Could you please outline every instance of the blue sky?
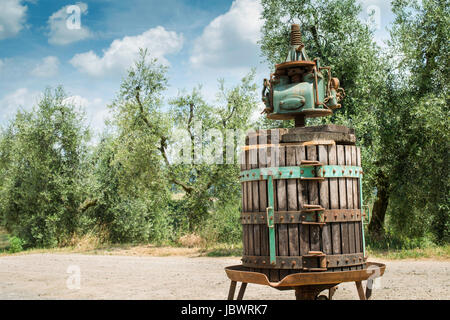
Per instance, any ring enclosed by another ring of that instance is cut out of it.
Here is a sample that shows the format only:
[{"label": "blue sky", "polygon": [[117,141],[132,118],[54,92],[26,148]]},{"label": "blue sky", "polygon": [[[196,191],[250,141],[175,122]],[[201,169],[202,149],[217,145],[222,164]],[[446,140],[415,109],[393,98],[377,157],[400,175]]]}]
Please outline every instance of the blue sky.
[{"label": "blue sky", "polygon": [[[33,0],[0,0],[0,125],[4,124],[19,108],[30,109],[46,86],[63,85],[72,100],[86,110],[88,121],[96,133],[100,132],[108,115],[107,104],[111,102],[119,88],[121,78],[136,56],[137,48],[148,47],[150,52],[162,62],[170,67],[168,97],[175,96],[180,89],[188,90],[201,83],[206,99],[213,100],[216,93],[218,78],[225,78],[227,85],[233,85],[254,66],[257,71],[257,81],[268,75],[269,67],[262,61],[257,43],[260,36],[259,29],[263,22],[259,19],[261,8],[257,0],[216,0],[212,1],[190,0],[166,0],[162,1],[144,0],[91,0],[69,1]],[[375,35],[380,45],[387,36],[386,28],[393,17],[387,0],[360,0],[363,8],[361,19],[366,20],[368,9],[375,8],[379,14],[379,27]],[[67,12],[67,6],[76,5],[80,13],[80,29],[67,28],[67,21],[72,15],[73,11]]]}]

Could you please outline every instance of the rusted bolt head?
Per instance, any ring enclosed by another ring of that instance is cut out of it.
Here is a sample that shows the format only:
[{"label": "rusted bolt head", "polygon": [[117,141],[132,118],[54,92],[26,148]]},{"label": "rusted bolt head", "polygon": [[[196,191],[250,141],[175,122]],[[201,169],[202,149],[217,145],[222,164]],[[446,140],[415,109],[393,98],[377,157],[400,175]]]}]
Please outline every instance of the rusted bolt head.
[{"label": "rusted bolt head", "polygon": [[290,219],[293,220],[294,218],[293,214],[292,216],[291,214]]},{"label": "rusted bolt head", "polygon": [[255,176],[255,173],[253,171],[252,176]]},{"label": "rusted bolt head", "polygon": [[280,220],[283,221],[284,220],[284,216],[280,216]]},{"label": "rusted bolt head", "polygon": [[349,170],[350,174],[352,173],[352,169]]},{"label": "rusted bolt head", "polygon": [[285,263],[285,261],[281,261],[281,264],[284,265]]},{"label": "rusted bolt head", "polygon": [[257,264],[257,260],[254,260],[254,264]]},{"label": "rusted bolt head", "polygon": [[248,177],[249,177],[249,174],[245,175]]},{"label": "rusted bolt head", "polygon": [[336,173],[336,171],[337,170],[333,169],[333,173]]},{"label": "rusted bolt head", "polygon": [[266,261],[264,260],[263,259],[262,264],[266,264]]},{"label": "rusted bolt head", "polygon": [[348,263],[349,261],[349,259],[346,259],[345,262]]},{"label": "rusted bolt head", "polygon": [[293,173],[292,169],[289,173],[291,176]]},{"label": "rusted bolt head", "polygon": [[273,216],[269,216],[271,217],[268,219],[273,220]]},{"label": "rusted bolt head", "polygon": [[301,170],[300,173],[303,174],[304,172],[304,170]]},{"label": "rusted bolt head", "polygon": [[296,261],[294,261],[296,260],[292,261],[292,265],[295,266],[296,265]]},{"label": "rusted bolt head", "polygon": [[345,172],[344,168],[342,171],[343,175]]},{"label": "rusted bolt head", "polygon": [[282,175],[282,173],[283,172],[279,171],[279,175]]},{"label": "rusted bolt head", "polygon": [[343,217],[346,218],[346,214],[344,214]]}]

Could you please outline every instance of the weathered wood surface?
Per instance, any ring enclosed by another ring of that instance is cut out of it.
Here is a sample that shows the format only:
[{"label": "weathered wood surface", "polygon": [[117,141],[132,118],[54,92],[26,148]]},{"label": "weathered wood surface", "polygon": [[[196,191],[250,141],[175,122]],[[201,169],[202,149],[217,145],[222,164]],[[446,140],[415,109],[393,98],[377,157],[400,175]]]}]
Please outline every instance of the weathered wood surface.
[{"label": "weathered wood surface", "polygon": [[[246,139],[246,146],[259,145],[259,148],[247,148],[243,153],[241,171],[256,168],[300,165],[302,160],[317,160],[324,164],[361,165],[359,148],[353,145],[310,145],[306,146],[293,144],[277,146],[284,134],[288,134],[290,130],[283,129],[279,130],[262,130],[252,134]],[[302,256],[307,254],[311,251],[321,251],[328,255],[353,254],[363,252],[362,244],[361,221],[328,223],[323,226],[294,223],[279,223],[275,224],[276,242],[276,256]],[[325,209],[360,209],[358,180],[353,178],[330,178],[321,182],[309,180],[291,179],[274,180],[274,211],[296,211],[304,209],[306,205],[320,205]],[[269,233],[267,225],[244,223],[243,231],[244,256],[269,256]],[[268,205],[267,192],[267,181],[262,180],[242,183],[242,211],[256,215],[264,214]],[[253,268],[254,271],[261,272],[267,275],[270,281],[278,281],[289,274],[299,272],[309,272],[298,268],[290,270],[286,268],[280,269],[270,268],[268,261],[259,268]],[[361,269],[362,266],[343,267],[329,268],[329,271],[335,271]],[[319,267],[319,259],[316,261],[314,267]],[[342,134],[346,134],[341,127]]]}]

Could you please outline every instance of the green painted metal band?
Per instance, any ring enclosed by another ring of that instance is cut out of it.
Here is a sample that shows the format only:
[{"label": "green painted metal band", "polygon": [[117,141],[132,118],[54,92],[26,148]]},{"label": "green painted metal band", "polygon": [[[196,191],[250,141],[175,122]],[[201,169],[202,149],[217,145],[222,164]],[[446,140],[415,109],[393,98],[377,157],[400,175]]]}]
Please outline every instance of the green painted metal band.
[{"label": "green painted metal band", "polygon": [[269,245],[270,263],[275,265],[276,261],[275,237],[274,209],[274,192],[273,181],[272,176],[268,176],[268,199],[267,218],[267,223],[269,230]]},{"label": "green painted metal band", "polygon": [[328,165],[318,165],[316,166],[296,166],[278,167],[260,168],[242,171],[240,177],[240,181],[243,182],[263,180],[267,180],[269,176],[275,179],[309,179],[332,178],[362,178],[362,168],[358,166]]}]

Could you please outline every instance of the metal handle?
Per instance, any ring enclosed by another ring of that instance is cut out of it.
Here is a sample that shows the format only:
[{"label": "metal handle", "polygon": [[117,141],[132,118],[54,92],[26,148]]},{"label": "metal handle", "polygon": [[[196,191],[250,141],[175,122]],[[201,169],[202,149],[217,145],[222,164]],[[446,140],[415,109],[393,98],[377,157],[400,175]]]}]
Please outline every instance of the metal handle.
[{"label": "metal handle", "polygon": [[273,207],[267,207],[266,210],[267,224],[268,228],[273,228],[274,226],[273,217],[274,216],[269,214],[270,210],[273,210]]},{"label": "metal handle", "polygon": [[300,164],[304,166],[321,166],[324,165],[320,162],[315,160],[301,160],[301,163]]}]

